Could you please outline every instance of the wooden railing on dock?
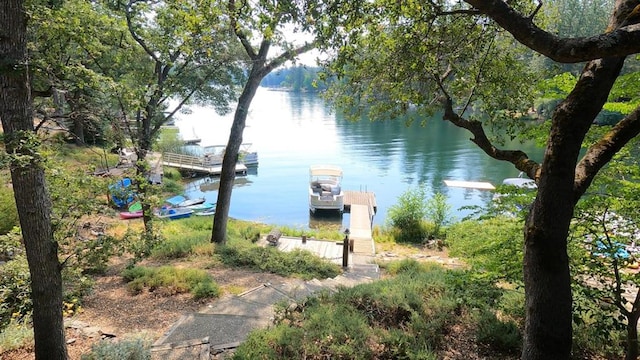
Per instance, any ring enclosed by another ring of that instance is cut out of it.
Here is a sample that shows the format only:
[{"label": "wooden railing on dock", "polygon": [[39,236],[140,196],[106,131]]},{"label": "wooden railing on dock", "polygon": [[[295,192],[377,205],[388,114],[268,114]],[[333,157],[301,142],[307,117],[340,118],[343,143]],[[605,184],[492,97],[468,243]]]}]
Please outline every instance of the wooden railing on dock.
[{"label": "wooden railing on dock", "polygon": [[[166,166],[174,167],[179,169],[209,174],[212,175],[219,175],[222,171],[222,165],[210,165],[204,157],[200,157],[174,153],[163,153],[162,158],[162,164]],[[246,174],[247,168],[244,164],[238,163],[235,166],[235,173]]]}]

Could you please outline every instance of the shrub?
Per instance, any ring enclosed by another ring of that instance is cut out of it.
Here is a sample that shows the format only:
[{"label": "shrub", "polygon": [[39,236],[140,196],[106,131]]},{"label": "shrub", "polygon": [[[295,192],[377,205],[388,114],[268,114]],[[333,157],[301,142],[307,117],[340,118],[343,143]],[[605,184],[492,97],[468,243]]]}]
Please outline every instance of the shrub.
[{"label": "shrub", "polygon": [[[273,328],[254,331],[235,353],[234,359],[330,358],[336,359],[435,359],[445,335],[457,320],[458,307],[470,303],[487,305],[493,303],[494,295],[490,298],[482,297],[492,292],[487,290],[462,292],[458,287],[465,282],[453,280],[460,278],[467,279],[466,286],[473,289],[487,287],[487,283],[475,279],[462,272],[448,271],[436,266],[423,266],[413,261],[403,261],[392,267],[400,269],[396,277],[342,289],[334,295],[306,299],[292,310],[291,306],[284,306],[279,310],[285,314],[276,316],[276,324]],[[467,296],[478,296],[473,301],[457,300]]]},{"label": "shrub", "polygon": [[174,259],[186,257],[190,255],[194,252],[194,249],[209,242],[210,234],[205,235],[199,233],[197,237],[184,235],[184,237],[172,237],[168,238],[154,246],[151,252],[150,257],[158,259]]},{"label": "shrub", "polygon": [[476,334],[478,342],[490,346],[493,350],[510,354],[518,354],[522,346],[522,335],[517,325],[511,321],[500,321],[493,312],[487,311],[483,311],[479,316],[477,321]]},{"label": "shrub", "polygon": [[20,256],[8,262],[0,267],[0,329],[3,328],[13,321],[21,322],[26,318],[30,316],[33,306],[31,299],[30,276],[26,258]]},{"label": "shrub", "polygon": [[248,226],[250,227],[243,228],[241,231],[241,235],[244,240],[247,240],[253,242],[251,243],[256,243],[260,238],[260,231],[259,229],[252,226]]},{"label": "shrub", "polygon": [[32,327],[22,322],[12,321],[0,330],[0,354],[4,353],[4,352],[19,348],[33,342],[34,338],[33,329]]},{"label": "shrub", "polygon": [[440,232],[442,227],[447,224],[450,216],[451,206],[447,203],[445,194],[440,193],[436,193],[433,197],[426,202],[426,206],[425,211],[426,217],[433,223],[434,227],[432,234],[432,236],[437,238],[441,235]]},{"label": "shrub", "polygon": [[404,229],[417,227],[426,216],[427,212],[426,203],[425,201],[426,195],[424,187],[418,187],[413,189],[409,189],[402,194],[398,199],[398,203],[391,206],[388,211],[388,220],[391,226],[400,229]]},{"label": "shrub", "polygon": [[112,341],[104,340],[98,342],[92,346],[90,353],[81,355],[81,360],[151,360],[151,353],[149,349],[149,345],[142,340],[137,339],[135,340]]},{"label": "shrub", "polygon": [[304,279],[321,278],[328,278],[337,276],[341,271],[339,266],[327,260],[321,258],[307,251],[297,249],[291,252],[282,252],[272,247],[262,247],[243,244],[234,244],[232,245],[220,246],[216,247],[216,253],[221,261],[227,266],[246,267],[261,271],[266,271],[283,276],[293,276],[300,277]]},{"label": "shrub", "polygon": [[509,218],[493,218],[479,221],[471,220],[463,221],[450,226],[447,230],[447,240],[450,255],[463,258],[477,270],[490,273],[492,275],[514,281],[522,281],[523,237],[522,224],[518,220]]},{"label": "shrub", "polygon": [[205,271],[197,269],[185,269],[166,266],[156,268],[136,266],[124,270],[121,275],[128,283],[129,289],[135,294],[141,292],[145,287],[152,291],[162,288],[171,293],[179,293],[190,292],[197,299],[208,297],[213,298],[219,296],[220,290],[218,286]]},{"label": "shrub", "polygon": [[7,186],[8,180],[4,176],[0,177],[1,182],[0,189],[0,236],[9,233],[15,226],[19,226],[19,221],[13,192],[11,188]]}]

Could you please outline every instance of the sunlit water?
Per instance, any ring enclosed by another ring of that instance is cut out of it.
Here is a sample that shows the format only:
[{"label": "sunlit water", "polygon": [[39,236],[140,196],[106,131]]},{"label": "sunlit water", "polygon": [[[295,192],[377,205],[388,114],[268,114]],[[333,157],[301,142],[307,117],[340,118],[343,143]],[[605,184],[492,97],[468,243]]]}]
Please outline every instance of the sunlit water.
[{"label": "sunlit water", "polygon": [[[436,117],[428,121],[425,128],[416,123],[408,127],[401,121],[372,122],[368,121],[349,122],[338,115],[317,95],[272,91],[260,88],[251,106],[243,141],[252,144],[251,149],[258,152],[259,166],[251,169],[247,176],[239,178],[232,194],[230,216],[239,219],[304,228],[315,227],[319,224],[331,223],[348,227],[348,213],[340,219],[320,219],[310,216],[308,208],[309,166],[316,164],[332,164],[341,166],[344,172],[343,188],[347,190],[365,190],[375,192],[378,208],[374,224],[385,224],[389,207],[397,203],[398,197],[408,189],[424,184],[430,196],[437,191],[445,194],[452,208],[451,217],[458,220],[470,213],[463,206],[484,206],[494,196],[491,191],[447,187],[443,180],[485,181],[497,185],[505,178],[518,176],[518,171],[510,164],[493,160],[469,141],[470,134]],[[233,115],[219,116],[211,109],[193,106],[190,114],[181,114],[176,122],[183,138],[193,138],[195,133],[202,140],[201,146],[226,144]],[[189,197],[204,197],[211,202],[217,202],[217,178],[196,178],[187,185],[185,192]],[[541,150],[529,147],[532,157],[540,156]]]}]

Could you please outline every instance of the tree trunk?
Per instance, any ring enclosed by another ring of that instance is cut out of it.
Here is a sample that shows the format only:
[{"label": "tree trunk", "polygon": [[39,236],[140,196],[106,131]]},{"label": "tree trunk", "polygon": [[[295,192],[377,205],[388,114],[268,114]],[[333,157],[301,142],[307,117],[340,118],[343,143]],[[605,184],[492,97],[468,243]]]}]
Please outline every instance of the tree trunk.
[{"label": "tree trunk", "polygon": [[528,360],[569,359],[572,342],[572,304],[571,285],[567,249],[567,236],[575,205],[587,187],[575,188],[576,177],[575,170],[584,137],[606,100],[610,90],[622,67],[624,59],[612,58],[590,61],[585,67],[581,77],[572,92],[556,109],[553,115],[551,130],[540,172],[538,191],[525,225],[524,273],[526,304],[525,334],[522,358]]},{"label": "tree trunk", "polygon": [[24,9],[24,0],[5,0],[0,5],[0,85],[0,117],[5,135],[4,139],[7,153],[15,153],[23,158],[18,161],[11,161],[11,172],[13,187],[31,278],[31,285],[33,305],[33,321],[36,359],[67,359],[62,313],[62,282],[57,250],[57,243],[54,242],[51,221],[51,204],[45,181],[44,171],[42,167],[34,130],[26,51],[26,15]]},{"label": "tree trunk", "polygon": [[626,353],[625,360],[637,360],[639,355],[638,340],[638,321],[640,316],[640,312],[636,311],[630,314],[627,318],[627,349]]},{"label": "tree trunk", "polygon": [[216,209],[213,221],[213,225],[211,242],[222,244],[226,243],[226,236],[231,197],[235,176],[235,165],[238,159],[238,153],[243,140],[243,132],[245,127],[248,110],[263,77],[261,62],[254,65],[238,102],[234,116],[234,120],[231,129],[229,138],[223,159]]},{"label": "tree trunk", "polygon": [[[527,360],[538,359],[568,359],[570,354],[572,339],[572,300],[568,259],[566,248],[566,241],[569,222],[571,218],[571,212],[567,213],[566,209],[545,212],[543,202],[536,199],[528,219],[525,232],[524,271],[526,307],[525,339],[522,358]],[[539,193],[549,192],[548,187],[539,187]]]},{"label": "tree trunk", "polygon": [[85,133],[84,128],[84,120],[78,114],[73,120],[73,124],[72,131],[74,135],[74,141],[77,146],[84,146],[86,145],[84,133]]}]

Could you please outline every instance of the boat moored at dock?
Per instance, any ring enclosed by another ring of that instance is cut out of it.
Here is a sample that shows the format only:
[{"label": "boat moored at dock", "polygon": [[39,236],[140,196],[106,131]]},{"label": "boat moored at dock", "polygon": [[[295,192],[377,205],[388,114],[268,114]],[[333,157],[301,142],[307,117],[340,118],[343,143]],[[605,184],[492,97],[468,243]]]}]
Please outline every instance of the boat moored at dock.
[{"label": "boat moored at dock", "polygon": [[309,209],[313,214],[318,210],[334,210],[342,213],[344,210],[344,193],[341,186],[343,172],[340,167],[332,165],[315,165],[310,167],[309,198]]}]

